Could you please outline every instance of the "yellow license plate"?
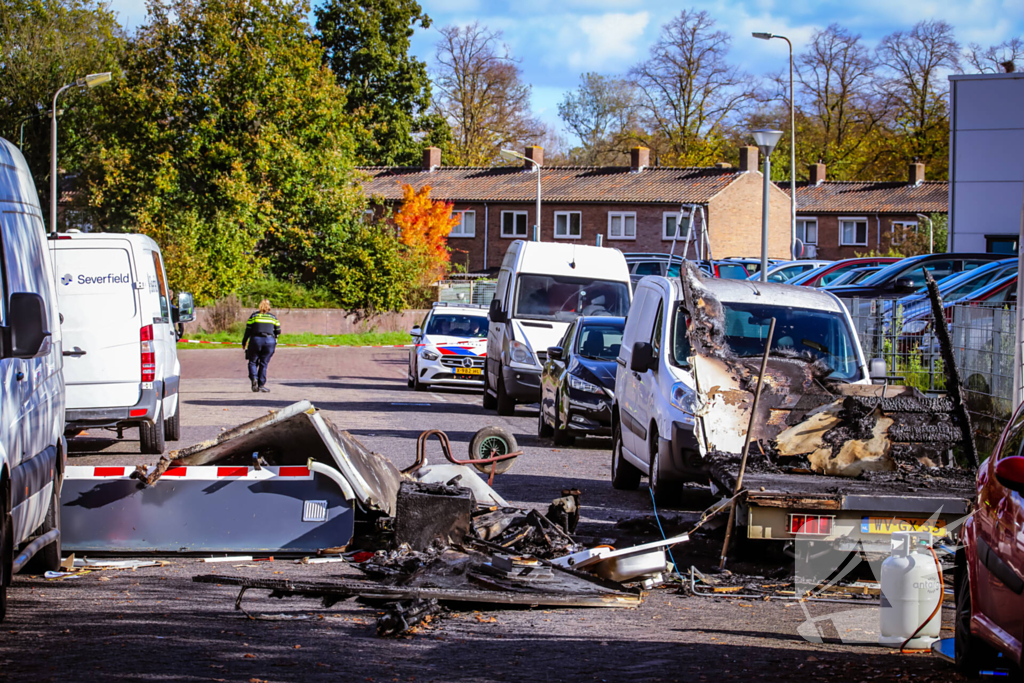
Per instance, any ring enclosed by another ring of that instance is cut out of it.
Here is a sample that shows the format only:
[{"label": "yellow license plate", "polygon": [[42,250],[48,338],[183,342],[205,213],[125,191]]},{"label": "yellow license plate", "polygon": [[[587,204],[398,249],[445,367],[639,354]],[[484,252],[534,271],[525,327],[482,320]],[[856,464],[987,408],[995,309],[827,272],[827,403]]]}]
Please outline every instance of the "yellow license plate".
[{"label": "yellow license plate", "polygon": [[475,375],[482,375],[483,372],[481,368],[454,368],[454,374]]},{"label": "yellow license plate", "polygon": [[907,518],[863,517],[861,524],[861,532],[871,534],[889,534],[906,531],[917,532],[928,532],[935,536],[946,536],[946,522],[942,520],[929,521],[928,519]]}]

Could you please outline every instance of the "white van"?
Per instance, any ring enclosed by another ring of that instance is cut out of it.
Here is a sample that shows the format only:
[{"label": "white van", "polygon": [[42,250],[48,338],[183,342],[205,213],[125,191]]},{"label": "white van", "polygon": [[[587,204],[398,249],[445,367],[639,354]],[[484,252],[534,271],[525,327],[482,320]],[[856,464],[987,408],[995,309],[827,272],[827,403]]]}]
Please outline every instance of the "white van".
[{"label": "white van", "polygon": [[66,461],[64,426],[65,391],[61,373],[61,335],[52,269],[48,253],[43,215],[29,169],[17,148],[5,140],[0,140],[0,261],[0,450],[0,621],[6,613],[6,590],[12,575],[22,568],[26,559],[35,555],[36,570],[58,570],[60,562],[60,484]]},{"label": "white van", "polygon": [[631,300],[630,273],[623,254],[616,249],[563,243],[517,241],[509,245],[500,270],[495,295],[490,304],[485,386],[483,405],[485,409],[497,409],[499,415],[512,415],[517,402],[534,403],[540,399],[540,376],[548,347],[557,345],[571,322],[579,315],[626,316]]},{"label": "white van", "polygon": [[177,306],[172,305],[159,246],[144,234],[63,233],[49,243],[54,253],[59,305],[63,320],[65,379],[67,391],[67,427],[69,432],[91,427],[138,427],[142,453],[162,454],[166,440],[180,439],[178,400],[180,366],[176,352],[175,323],[192,321],[194,314],[191,293],[179,293]]}]

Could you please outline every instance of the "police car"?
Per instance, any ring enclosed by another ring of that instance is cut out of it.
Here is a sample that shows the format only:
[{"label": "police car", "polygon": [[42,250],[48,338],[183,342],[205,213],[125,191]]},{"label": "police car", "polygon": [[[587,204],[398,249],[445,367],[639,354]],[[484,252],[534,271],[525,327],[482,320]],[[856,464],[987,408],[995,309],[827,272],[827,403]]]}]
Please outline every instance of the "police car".
[{"label": "police car", "polygon": [[414,327],[412,331],[414,346],[410,351],[408,375],[408,386],[417,390],[426,390],[430,385],[477,387],[483,387],[483,376],[485,364],[488,328],[488,317],[484,307],[475,305],[436,303],[421,325]]}]

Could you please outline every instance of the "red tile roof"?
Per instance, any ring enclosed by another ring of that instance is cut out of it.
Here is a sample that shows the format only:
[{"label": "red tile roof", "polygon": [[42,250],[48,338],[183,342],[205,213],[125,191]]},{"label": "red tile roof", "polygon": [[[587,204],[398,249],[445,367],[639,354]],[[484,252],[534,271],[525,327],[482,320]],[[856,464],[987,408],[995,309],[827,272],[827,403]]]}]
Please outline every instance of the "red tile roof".
[{"label": "red tile roof", "polygon": [[[630,167],[546,167],[542,175],[542,197],[545,202],[572,203],[655,203],[676,204],[689,203],[704,204],[734,181],[742,173],[736,169],[649,167],[639,172],[631,172]],[[519,167],[442,167],[428,173],[420,168],[365,167],[358,169],[371,177],[363,186],[368,195],[391,200],[402,199],[402,185],[408,184],[418,190],[424,185],[431,185],[433,198],[449,201],[472,202],[533,202],[536,196],[536,175]]]},{"label": "red tile roof", "polygon": [[[893,213],[902,214],[925,213],[948,213],[948,181],[926,181],[918,185],[894,182],[850,181],[826,181],[816,185],[797,183],[797,213]],[[788,194],[790,188],[788,182],[777,182],[778,187]]]}]

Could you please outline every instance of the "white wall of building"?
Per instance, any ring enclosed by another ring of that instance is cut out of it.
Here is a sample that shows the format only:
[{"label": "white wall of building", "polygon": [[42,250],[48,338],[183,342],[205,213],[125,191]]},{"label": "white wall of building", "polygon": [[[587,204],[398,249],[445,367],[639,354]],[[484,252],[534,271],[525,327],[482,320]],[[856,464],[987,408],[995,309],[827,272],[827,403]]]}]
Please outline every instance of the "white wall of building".
[{"label": "white wall of building", "polygon": [[951,126],[949,206],[951,251],[962,252],[986,251],[988,236],[1004,235],[1016,238],[1020,231],[1022,207],[1024,203],[1024,73],[1006,74],[958,75],[950,76]]}]

